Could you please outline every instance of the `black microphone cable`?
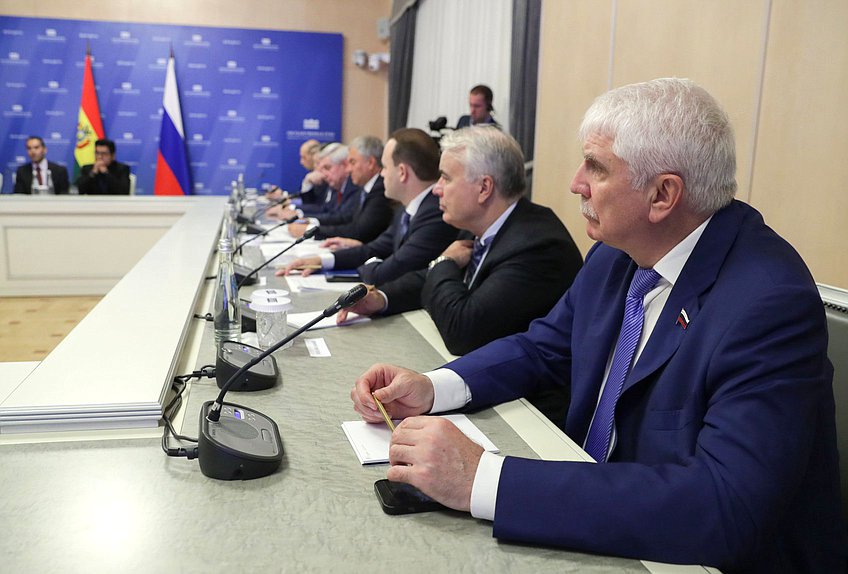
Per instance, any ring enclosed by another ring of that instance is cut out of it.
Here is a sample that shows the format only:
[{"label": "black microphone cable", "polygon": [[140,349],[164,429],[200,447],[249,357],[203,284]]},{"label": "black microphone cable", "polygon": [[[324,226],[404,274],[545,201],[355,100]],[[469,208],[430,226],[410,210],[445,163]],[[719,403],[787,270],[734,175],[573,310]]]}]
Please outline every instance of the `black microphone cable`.
[{"label": "black microphone cable", "polygon": [[316,317],[267,349],[244,365],[237,371],[224,383],[218,396],[215,400],[207,414],[207,420],[211,422],[219,421],[224,400],[226,394],[236,380],[255,365],[290,341],[294,339],[323,319],[332,316],[340,310],[352,306],[367,294],[367,288],[362,284],[358,284],[338,297],[336,301],[327,307]]},{"label": "black microphone cable", "polygon": [[188,381],[194,378],[200,379],[204,377],[209,378],[215,378],[215,365],[206,365],[190,374],[175,376],[172,383],[172,388],[176,393],[169,403],[163,409],[162,419],[165,424],[161,441],[162,450],[169,456],[176,457],[184,457],[192,459],[197,457],[197,446],[187,447],[171,447],[169,443],[169,435],[182,443],[197,443],[199,439],[179,434],[176,430],[171,419],[174,413],[182,404],[182,396],[187,387]]}]

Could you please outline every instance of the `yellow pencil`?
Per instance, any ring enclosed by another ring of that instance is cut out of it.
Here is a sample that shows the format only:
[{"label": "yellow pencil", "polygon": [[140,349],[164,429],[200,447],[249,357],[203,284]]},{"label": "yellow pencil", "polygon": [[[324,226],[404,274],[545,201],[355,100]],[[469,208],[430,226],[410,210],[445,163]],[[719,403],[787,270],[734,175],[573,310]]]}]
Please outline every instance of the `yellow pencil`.
[{"label": "yellow pencil", "polygon": [[376,397],[372,392],[372,396],[384,418],[387,425],[393,433],[394,429],[395,431],[395,426],[392,421],[383,405]]}]

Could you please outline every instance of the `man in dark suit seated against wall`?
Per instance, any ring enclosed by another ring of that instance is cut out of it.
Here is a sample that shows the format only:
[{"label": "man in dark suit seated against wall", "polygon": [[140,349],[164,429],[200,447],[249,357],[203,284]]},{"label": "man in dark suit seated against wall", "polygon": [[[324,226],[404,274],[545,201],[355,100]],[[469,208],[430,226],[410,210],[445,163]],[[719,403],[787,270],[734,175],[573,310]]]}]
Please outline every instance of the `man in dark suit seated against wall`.
[{"label": "man in dark suit seated against wall", "polygon": [[439,175],[439,150],[432,138],[420,129],[402,128],[392,134],[386,144],[382,158],[382,171],[386,197],[401,203],[403,208],[396,213],[392,225],[376,239],[367,243],[344,237],[333,237],[324,242],[323,246],[335,249],[334,253],[297,259],[276,274],[281,275],[301,268],[304,276],[310,274],[310,269],[319,266],[326,270],[356,268],[363,281],[373,284],[380,284],[395,279],[408,272],[426,267],[427,263],[443,251],[457,236],[458,230],[443,221],[438,198],[431,192]]},{"label": "man in dark suit seated against wall", "polygon": [[[394,418],[406,418],[393,432],[388,479],[412,484],[445,505],[493,521],[496,538],[667,562],[710,565],[729,573],[845,572],[848,544],[841,506],[833,397],[825,318],[818,291],[801,257],[748,205],[735,200],[735,143],[728,117],[707,92],[687,80],[665,79],[618,88],[598,98],[585,115],[580,131],[584,157],[570,188],[580,196],[589,236],[597,241],[571,288],[546,317],[534,322],[527,332],[501,339],[426,375],[387,365],[376,365],[357,380],[351,399],[367,421],[381,422],[371,391]],[[564,428],[599,464],[532,460],[486,454],[445,419],[413,415],[500,403],[564,381],[571,384],[571,401]]]},{"label": "man in dark suit seated against wall", "polygon": [[323,223],[329,225],[345,223],[352,220],[353,214],[360,205],[361,189],[354,184],[349,177],[350,173],[348,162],[349,151],[348,146],[335,142],[324,147],[318,154],[318,168],[329,188],[329,192],[323,201],[313,204],[305,204],[298,208],[289,205],[271,207],[266,213],[267,217],[282,219],[289,219],[294,216],[313,218],[317,221],[312,224]]},{"label": "man in dark suit seated against wall", "polygon": [[80,177],[75,181],[80,195],[130,195],[130,169],[128,165],[118,162],[115,158],[116,149],[114,141],[107,139],[100,139],[95,142],[95,163],[82,167]]},{"label": "man in dark suit seated against wall", "polygon": [[492,115],[494,110],[493,103],[493,92],[487,85],[477,85],[470,90],[469,97],[469,114],[461,116],[457,123],[456,130],[474,125],[485,125],[500,128],[500,124],[496,121]]},{"label": "man in dark suit seated against wall", "polygon": [[42,138],[38,136],[29,136],[26,141],[26,150],[31,161],[19,167],[16,172],[14,188],[14,193],[21,194],[68,194],[69,188],[69,180],[67,170],[64,166],[48,161],[46,157],[47,149]]},{"label": "man in dark suit seated against wall", "polygon": [[[320,239],[336,236],[347,237],[364,242],[373,240],[386,230],[391,222],[396,204],[386,197],[383,179],[380,174],[382,168],[381,159],[383,148],[382,142],[374,136],[361,136],[354,139],[349,146],[348,159],[348,167],[351,181],[361,190],[358,198],[359,204],[354,211],[350,221],[333,225],[320,220],[315,238]],[[311,224],[305,223],[292,223],[287,228],[292,237],[300,237]]]},{"label": "man in dark suit seated against wall", "polygon": [[304,142],[299,149],[300,163],[308,172],[303,178],[301,184],[301,204],[317,203],[326,191],[327,187],[325,182],[323,176],[317,168],[317,156],[321,149],[321,143],[314,139],[311,139]]}]

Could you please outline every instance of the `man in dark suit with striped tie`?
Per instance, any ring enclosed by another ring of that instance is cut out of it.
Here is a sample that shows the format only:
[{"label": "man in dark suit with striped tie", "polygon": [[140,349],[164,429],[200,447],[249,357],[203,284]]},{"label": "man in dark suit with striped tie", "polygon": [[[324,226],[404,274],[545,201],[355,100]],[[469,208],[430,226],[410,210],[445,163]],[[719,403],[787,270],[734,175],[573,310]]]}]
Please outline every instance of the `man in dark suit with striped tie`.
[{"label": "man in dark suit with striped tie", "polygon": [[[462,230],[461,236],[426,268],[380,285],[349,310],[361,314],[394,314],[423,307],[429,312],[450,353],[464,354],[494,339],[525,330],[532,320],[545,315],[568,287],[582,264],[582,257],[566,228],[550,209],[535,204],[523,197],[525,183],[523,154],[514,139],[500,131],[481,127],[471,127],[448,134],[442,139],[441,178],[434,188],[445,221]],[[342,310],[340,320],[348,314]]]},{"label": "man in dark suit with striped tie", "polygon": [[431,192],[439,174],[439,150],[433,139],[420,129],[403,128],[393,133],[384,148],[382,158],[382,172],[386,197],[402,204],[404,209],[398,210],[390,227],[377,238],[367,243],[345,237],[332,237],[322,244],[337,251],[326,255],[296,259],[278,276],[296,269],[303,269],[303,274],[308,276],[311,267],[320,266],[325,269],[357,269],[363,280],[369,283],[382,284],[413,270],[424,268],[431,259],[443,251],[457,236],[458,230],[443,221],[438,198]]}]

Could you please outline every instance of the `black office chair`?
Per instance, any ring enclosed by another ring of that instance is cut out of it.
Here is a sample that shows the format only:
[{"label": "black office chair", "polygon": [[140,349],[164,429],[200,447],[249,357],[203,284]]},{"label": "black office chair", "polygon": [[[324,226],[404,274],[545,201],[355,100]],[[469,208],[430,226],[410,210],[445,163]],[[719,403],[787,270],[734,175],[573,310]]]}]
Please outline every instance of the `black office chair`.
[{"label": "black office chair", "polygon": [[834,367],[833,389],[836,407],[837,445],[840,457],[841,490],[844,515],[848,521],[848,291],[824,285],[818,285],[825,306],[829,336],[828,355]]}]

